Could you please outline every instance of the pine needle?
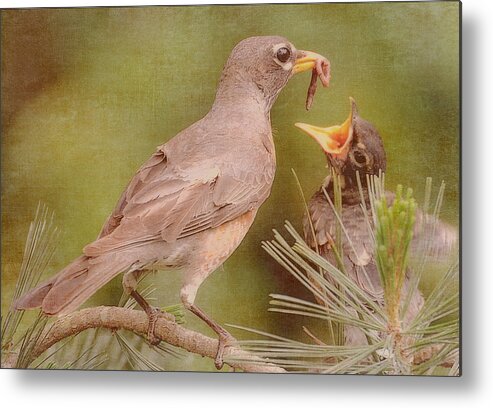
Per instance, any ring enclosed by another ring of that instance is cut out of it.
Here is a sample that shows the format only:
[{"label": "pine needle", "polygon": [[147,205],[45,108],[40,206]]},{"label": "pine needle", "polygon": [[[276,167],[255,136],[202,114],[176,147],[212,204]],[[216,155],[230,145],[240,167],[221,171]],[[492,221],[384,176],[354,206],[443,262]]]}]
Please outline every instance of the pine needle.
[{"label": "pine needle", "polygon": [[[452,265],[438,282],[415,319],[405,327],[400,322],[405,312],[430,258],[424,256],[420,265],[421,270],[410,277],[411,293],[402,300],[403,287],[406,277],[410,245],[413,238],[416,206],[411,190],[398,186],[395,198],[389,204],[384,185],[385,178],[382,172],[378,177],[370,177],[366,179],[370,209],[366,207],[365,195],[361,181],[358,176],[358,182],[365,221],[374,240],[377,265],[384,293],[384,304],[379,304],[355,282],[345,274],[340,262],[334,265],[312,250],[290,223],[286,222],[285,227],[294,244],[290,244],[279,232],[274,230],[274,239],[262,243],[262,247],[281,265],[318,299],[323,306],[317,303],[280,294],[271,294],[270,311],[319,319],[357,328],[366,336],[368,344],[355,347],[347,346],[336,341],[334,345],[321,343],[307,344],[249,328],[235,326],[263,338],[259,340],[241,341],[240,345],[248,351],[294,372],[316,372],[336,374],[433,374],[438,367],[458,354],[458,296],[449,297],[448,293],[456,293],[458,270],[457,264]],[[326,197],[340,226],[340,232],[352,246],[350,237],[342,219],[338,199],[334,204],[326,191]],[[442,203],[444,187],[442,182],[431,216],[426,221],[435,228]],[[413,367],[409,355],[429,349],[436,350],[427,361]],[[426,179],[424,210],[431,207],[431,179]],[[449,371],[449,375],[456,375],[459,371],[457,357]],[[426,241],[417,243],[428,249],[431,245]],[[332,249],[337,252],[340,248],[337,242]]]}]

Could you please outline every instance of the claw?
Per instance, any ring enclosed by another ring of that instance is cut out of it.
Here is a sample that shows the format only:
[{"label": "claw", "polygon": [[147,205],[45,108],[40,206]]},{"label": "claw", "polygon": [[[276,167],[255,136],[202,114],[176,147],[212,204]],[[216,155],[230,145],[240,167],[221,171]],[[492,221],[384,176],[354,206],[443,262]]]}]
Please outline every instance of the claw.
[{"label": "claw", "polygon": [[228,347],[233,346],[236,341],[236,339],[227,332],[225,331],[224,333],[220,333],[219,335],[218,344],[218,348],[214,362],[216,369],[221,370],[224,364],[223,358],[226,347]]},{"label": "claw", "polygon": [[218,341],[218,347],[214,362],[216,367],[219,371],[223,366],[223,358],[224,352],[226,347],[231,346],[236,343],[236,340],[222,327],[214,321],[198,307],[196,305],[189,303],[185,303],[185,306],[191,311],[205,322],[219,336]]},{"label": "claw", "polygon": [[175,318],[172,314],[167,313],[156,307],[151,307],[149,311],[147,312],[149,321],[148,324],[147,339],[150,344],[156,346],[162,341],[155,335],[155,327],[156,323],[159,318],[164,318],[171,321],[175,322]]}]

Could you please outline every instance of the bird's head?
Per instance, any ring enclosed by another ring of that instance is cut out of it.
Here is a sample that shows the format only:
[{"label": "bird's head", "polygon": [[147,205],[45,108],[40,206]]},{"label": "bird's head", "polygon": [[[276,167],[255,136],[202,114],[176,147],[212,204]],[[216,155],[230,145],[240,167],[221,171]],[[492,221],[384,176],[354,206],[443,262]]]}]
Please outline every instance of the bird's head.
[{"label": "bird's head", "polygon": [[337,173],[343,175],[347,181],[355,181],[357,171],[364,181],[367,175],[378,175],[380,171],[384,172],[386,168],[386,156],[381,137],[375,127],[360,116],[354,99],[350,97],[350,113],[347,119],[340,125],[328,127],[321,127],[310,125],[303,123],[296,123],[295,126],[304,131],[319,143],[326,155],[329,165],[334,168]]},{"label": "bird's head", "polygon": [[326,58],[314,52],[299,50],[285,38],[278,36],[260,36],[245,39],[238,43],[232,51],[224,67],[218,90],[218,96],[234,91],[236,96],[243,90],[260,91],[270,107],[288,81],[294,74],[314,69],[323,62],[328,67],[328,62]]}]

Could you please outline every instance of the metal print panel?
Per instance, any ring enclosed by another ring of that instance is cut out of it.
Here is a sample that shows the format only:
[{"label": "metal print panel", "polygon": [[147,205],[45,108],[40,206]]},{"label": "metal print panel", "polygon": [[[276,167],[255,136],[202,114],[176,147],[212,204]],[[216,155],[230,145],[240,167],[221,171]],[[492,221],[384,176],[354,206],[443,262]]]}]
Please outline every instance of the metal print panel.
[{"label": "metal print panel", "polygon": [[459,198],[460,194],[460,2],[364,3],[44,9],[14,9],[1,11],[2,306],[2,368],[286,373],[460,376]]}]

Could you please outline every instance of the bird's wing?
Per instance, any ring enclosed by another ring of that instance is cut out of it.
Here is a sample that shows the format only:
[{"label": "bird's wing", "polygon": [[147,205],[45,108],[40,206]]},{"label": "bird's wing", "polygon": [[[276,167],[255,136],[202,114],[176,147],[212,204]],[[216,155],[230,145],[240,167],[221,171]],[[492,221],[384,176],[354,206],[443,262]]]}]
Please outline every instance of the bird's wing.
[{"label": "bird's wing", "polygon": [[[343,206],[342,221],[351,241],[343,234],[342,239],[346,271],[369,293],[378,299],[382,294],[380,280],[374,259],[374,245],[361,205]],[[435,262],[451,263],[457,255],[458,234],[456,229],[432,216],[417,209],[413,240],[410,249],[410,255],[419,258],[423,256],[428,256]],[[310,220],[305,214],[304,223],[304,235],[307,242],[313,249],[318,249],[321,254],[332,263],[337,266],[332,247],[335,237],[336,228],[339,222],[324,194],[319,191],[314,195],[309,204]],[[387,192],[386,194],[389,205],[394,201],[394,194]]]},{"label": "bird's wing", "polygon": [[[343,206],[342,215],[343,224],[348,236],[341,230],[341,235],[344,266],[346,271],[359,286],[376,299],[382,299],[382,290],[379,275],[374,261],[372,240],[362,208],[358,205]],[[308,244],[314,249],[318,249],[319,253],[337,267],[337,261],[333,251],[333,246],[336,240],[336,232],[339,222],[324,193],[320,190],[312,198],[309,204],[310,220],[305,214],[304,223],[304,234]]]},{"label": "bird's wing", "polygon": [[321,247],[326,245],[330,245],[333,241],[333,235],[335,231],[335,226],[333,212],[326,198],[321,191],[317,191],[312,197],[308,205],[308,213],[304,213],[303,223],[304,237],[311,248]]},{"label": "bird's wing", "polygon": [[427,256],[435,261],[442,262],[447,262],[451,261],[458,256],[458,249],[459,237],[457,229],[431,215],[418,210],[416,213],[416,219],[414,229],[414,236],[410,250],[411,255],[416,257]]},{"label": "bird's wing", "polygon": [[[410,248],[410,255],[417,258],[425,256],[430,258],[435,262],[441,262],[448,263],[454,259],[458,254],[458,249],[459,237],[457,228],[450,225],[431,214],[428,214],[417,208],[415,216],[416,216],[413,232],[413,238]],[[395,198],[395,194],[391,192],[386,191],[387,204],[391,205]]]},{"label": "bird's wing", "polygon": [[[309,217],[305,214],[303,222],[305,239],[309,245],[313,248],[331,247],[336,239],[336,233],[339,223],[337,217],[327,199],[322,191],[318,191],[311,199],[308,207],[309,211]],[[371,246],[371,239],[365,219],[363,211],[359,205],[344,206],[342,215],[343,225],[349,236],[349,239],[341,229],[341,237],[344,254],[350,258],[353,263],[362,266],[366,265],[370,262],[372,250],[367,247]]]},{"label": "bird's wing", "polygon": [[267,162],[262,164],[263,160],[258,160],[253,163],[246,158],[239,158],[230,164],[223,164],[219,167],[208,161],[185,168],[170,165],[165,144],[144,164],[130,183],[103,229],[100,239],[85,247],[84,253],[89,256],[95,256],[111,250],[121,249],[159,239],[169,242],[221,225],[251,210],[258,208],[269,195],[274,175],[274,164]]},{"label": "bird's wing", "polygon": [[152,179],[163,173],[167,166],[167,159],[164,150],[164,146],[160,146],[152,156],[144,163],[131,180],[122,194],[113,211],[106,221],[100,233],[98,238],[101,238],[110,234],[119,226],[123,216],[123,211],[133,196],[145,186]]}]

